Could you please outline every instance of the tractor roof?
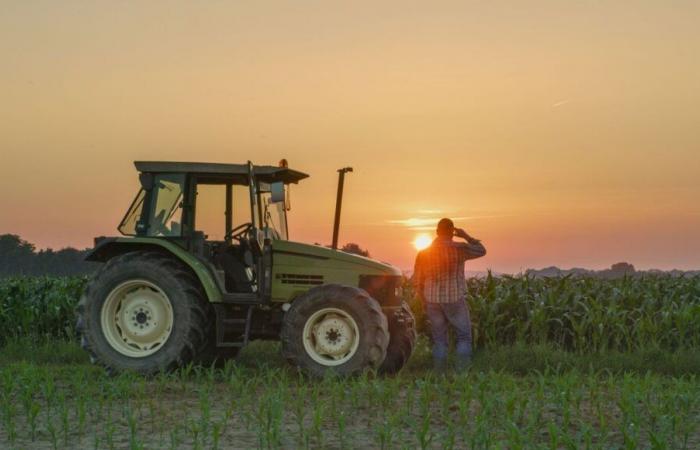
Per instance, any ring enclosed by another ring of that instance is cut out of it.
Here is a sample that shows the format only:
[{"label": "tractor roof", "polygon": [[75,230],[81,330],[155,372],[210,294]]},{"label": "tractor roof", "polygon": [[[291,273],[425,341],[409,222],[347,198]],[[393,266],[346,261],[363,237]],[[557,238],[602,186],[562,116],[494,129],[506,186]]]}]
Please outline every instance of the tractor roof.
[{"label": "tractor roof", "polygon": [[[231,176],[236,178],[241,177],[247,178],[248,174],[248,164],[234,164],[212,163],[188,162],[141,161],[135,161],[134,163],[137,170],[143,173],[188,173],[210,175],[221,177]],[[254,165],[254,171],[256,178],[264,182],[270,182],[281,181],[287,183],[296,183],[310,175],[284,167]]]}]

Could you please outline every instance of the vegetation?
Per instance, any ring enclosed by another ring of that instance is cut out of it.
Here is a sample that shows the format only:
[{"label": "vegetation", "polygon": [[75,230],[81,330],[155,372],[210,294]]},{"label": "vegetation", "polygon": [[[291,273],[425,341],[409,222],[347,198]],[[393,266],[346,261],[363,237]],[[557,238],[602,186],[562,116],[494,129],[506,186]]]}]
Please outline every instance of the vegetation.
[{"label": "vegetation", "polygon": [[[477,348],[519,344],[525,345],[548,344],[556,348],[580,353],[612,350],[629,351],[652,349],[675,350],[681,348],[700,348],[700,277],[674,277],[663,275],[611,280],[573,277],[535,279],[528,277],[489,277],[468,280],[468,299],[474,330],[474,341]],[[421,308],[408,282],[404,287],[414,312],[420,312]],[[424,318],[418,313],[419,329],[425,329]]]},{"label": "vegetation", "polygon": [[354,243],[347,243],[339,249],[345,252],[369,258],[371,256],[368,250],[361,248],[358,244]]},{"label": "vegetation", "polygon": [[[423,335],[409,364],[397,377],[378,377],[371,373],[349,379],[308,380],[284,362],[277,343],[256,342],[220,369],[190,366],[176,372],[148,378],[125,374],[114,377],[93,366],[74,339],[74,309],[86,281],[82,278],[13,278],[0,281],[0,341],[4,342],[0,351],[0,448],[223,448],[228,447],[267,448],[698,448],[700,439],[700,277],[650,276],[615,280],[581,278],[535,279],[524,277],[490,277],[468,281],[469,301],[475,328],[476,354],[469,372],[439,377],[432,373],[428,339]],[[404,295],[417,306],[409,283]]]},{"label": "vegetation", "polygon": [[[177,372],[148,378],[125,374],[112,377],[87,363],[85,356],[74,343],[13,344],[3,352],[5,359],[0,366],[0,446],[10,448],[48,447],[59,448],[321,448],[635,448],[696,448],[700,441],[700,379],[693,374],[676,377],[580,368],[511,371],[500,363],[535,356],[521,349],[504,349],[494,352],[478,352],[471,370],[466,374],[437,377],[427,369],[430,359],[426,341],[400,376],[376,378],[371,374],[349,379],[310,380],[293,371],[278,355],[276,343],[255,343],[221,370],[189,366]],[[48,365],[46,361],[64,360],[61,365]],[[541,349],[549,357],[557,352]]]},{"label": "vegetation", "polygon": [[1,234],[0,239],[0,278],[12,276],[43,276],[47,275],[58,276],[72,276],[89,274],[99,267],[99,264],[88,262],[84,260],[89,250],[78,250],[70,247],[55,251],[51,249],[37,251],[33,244],[20,238],[19,236],[11,234]]},{"label": "vegetation", "polygon": [[547,342],[559,348],[581,352],[604,351],[610,349],[629,351],[657,348],[670,350],[700,347],[700,277],[678,278],[667,276],[651,276],[643,278],[625,278],[614,280],[600,280],[574,277],[534,280],[527,277],[473,279],[467,284],[475,331],[476,345],[486,347],[496,344],[539,344]]},{"label": "vegetation", "polygon": [[[651,349],[675,350],[700,347],[700,277],[653,276],[612,280],[573,277],[538,279],[526,277],[490,277],[468,280],[468,296],[474,330],[475,347],[482,348],[519,344],[549,344],[555,348],[581,353],[611,350],[632,351]],[[0,341],[21,336],[68,338],[74,336],[74,310],[87,279],[83,278],[12,278],[0,280],[0,320],[4,325],[0,330]],[[408,282],[403,290],[419,320],[419,326],[425,329],[420,307]]]},{"label": "vegetation", "polygon": [[72,339],[75,335],[75,308],[88,279],[77,277],[20,277],[0,279],[0,332],[0,344],[14,338],[27,337],[34,339],[52,338],[57,339]]}]

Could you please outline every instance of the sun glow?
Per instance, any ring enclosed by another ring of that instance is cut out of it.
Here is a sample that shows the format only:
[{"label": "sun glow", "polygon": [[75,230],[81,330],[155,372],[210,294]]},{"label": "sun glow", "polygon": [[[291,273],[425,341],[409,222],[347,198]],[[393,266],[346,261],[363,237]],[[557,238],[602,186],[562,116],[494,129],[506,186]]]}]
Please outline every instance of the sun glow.
[{"label": "sun glow", "polygon": [[414,239],[413,243],[414,247],[418,250],[422,250],[428,247],[432,243],[432,239],[426,234],[420,234]]}]

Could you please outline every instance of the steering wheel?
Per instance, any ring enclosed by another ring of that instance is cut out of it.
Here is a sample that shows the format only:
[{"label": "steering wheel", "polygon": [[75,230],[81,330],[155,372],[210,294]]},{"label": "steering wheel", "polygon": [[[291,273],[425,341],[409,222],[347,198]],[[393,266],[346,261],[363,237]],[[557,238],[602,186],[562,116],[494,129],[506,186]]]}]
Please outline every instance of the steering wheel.
[{"label": "steering wheel", "polygon": [[253,228],[253,224],[249,222],[250,223],[244,223],[233,228],[225,237],[227,239],[234,239],[240,242],[251,230]]}]

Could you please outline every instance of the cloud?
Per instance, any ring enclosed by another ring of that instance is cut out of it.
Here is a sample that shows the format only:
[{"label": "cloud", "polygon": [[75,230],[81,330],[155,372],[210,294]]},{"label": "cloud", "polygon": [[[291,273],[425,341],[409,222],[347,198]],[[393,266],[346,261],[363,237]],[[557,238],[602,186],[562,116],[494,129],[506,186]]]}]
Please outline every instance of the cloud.
[{"label": "cloud", "polygon": [[402,225],[406,227],[414,229],[418,227],[426,227],[430,226],[434,227],[440,219],[438,218],[417,218],[413,217],[413,218],[390,220],[386,221],[391,224],[395,224]]},{"label": "cloud", "polygon": [[557,108],[566,104],[570,103],[571,100],[570,99],[566,99],[564,100],[558,101],[551,105],[552,108]]},{"label": "cloud", "polygon": [[[388,220],[387,223],[401,225],[413,230],[431,230],[435,228],[438,222],[442,217],[411,217],[413,218],[402,219]],[[451,217],[455,222],[470,219],[467,217]]]},{"label": "cloud", "polygon": [[[387,220],[386,223],[394,225],[400,225],[415,231],[423,231],[434,230],[438,222],[443,217],[410,217],[412,218]],[[508,215],[476,215],[472,216],[452,217],[450,218],[456,223],[463,221],[483,219],[508,217]]]}]

